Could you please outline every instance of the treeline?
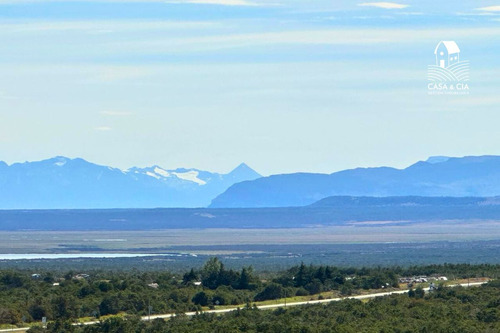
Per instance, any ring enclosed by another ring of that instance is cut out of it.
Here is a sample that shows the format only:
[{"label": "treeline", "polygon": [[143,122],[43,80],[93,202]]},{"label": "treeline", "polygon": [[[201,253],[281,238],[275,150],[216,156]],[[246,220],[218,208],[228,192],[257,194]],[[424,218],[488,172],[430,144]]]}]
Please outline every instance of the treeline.
[{"label": "treeline", "polygon": [[286,297],[312,295],[327,291],[337,290],[343,295],[351,295],[361,289],[375,289],[397,287],[399,276],[422,274],[452,274],[456,277],[478,276],[497,277],[500,271],[500,265],[439,265],[405,268],[396,267],[344,268],[329,266],[298,265],[279,273],[267,274],[257,273],[250,267],[245,267],[240,270],[227,269],[217,258],[211,258],[199,269],[193,269],[183,274],[175,274],[163,271],[152,272],[130,271],[97,271],[55,273],[50,271],[41,272],[10,270],[0,271],[0,324],[17,324],[41,321],[44,316],[50,321],[69,321],[84,317],[96,317],[123,313],[131,315],[146,315],[150,313],[181,313],[189,311],[200,311],[204,307],[247,304],[257,301],[271,300]]},{"label": "treeline", "polygon": [[113,318],[91,326],[72,326],[68,323],[58,322],[50,324],[47,330],[36,328],[29,331],[33,333],[58,333],[62,332],[77,333],[201,333],[209,332],[234,333],[246,332],[279,333],[285,332],[294,333],[313,333],[340,332],[344,333],[367,332],[430,332],[454,333],[465,332],[472,333],[500,331],[500,281],[496,280],[480,287],[465,288],[459,287],[449,288],[441,287],[434,291],[420,296],[398,295],[376,298],[367,302],[351,299],[347,299],[340,302],[332,302],[325,305],[311,305],[296,307],[282,308],[272,311],[260,310],[250,307],[220,315],[202,313],[192,317],[180,315],[166,321],[159,319],[148,322],[142,321],[137,317]]}]

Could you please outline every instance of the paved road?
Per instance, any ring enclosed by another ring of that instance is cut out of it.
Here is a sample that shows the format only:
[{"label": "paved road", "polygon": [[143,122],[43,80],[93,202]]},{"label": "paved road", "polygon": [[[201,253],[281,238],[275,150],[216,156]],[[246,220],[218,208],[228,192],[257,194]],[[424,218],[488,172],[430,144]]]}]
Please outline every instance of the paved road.
[{"label": "paved road", "polygon": [[[257,306],[257,308],[262,309],[270,309],[294,306],[298,306],[302,305],[327,303],[344,300],[345,299],[367,299],[386,296],[396,294],[401,294],[408,293],[408,290],[397,290],[399,291],[394,291],[361,295],[345,297],[328,299],[297,302],[288,303],[284,303],[265,305]],[[216,310],[211,310],[203,311],[203,313],[225,313],[235,311],[238,307],[230,308]],[[477,282],[468,284],[468,283],[447,286],[450,287],[462,286],[464,287],[471,286],[475,286],[482,285],[488,282]],[[151,315],[150,318],[151,320],[159,318],[167,319],[176,315],[174,314],[165,314],[161,315]],[[196,312],[186,312],[185,315],[192,316],[196,314]],[[149,320],[149,316],[144,316],[141,320]],[[429,291],[429,288],[424,288],[425,291]]]},{"label": "paved road", "polygon": [[[368,299],[396,294],[401,294],[408,293],[408,290],[400,290],[396,291],[393,291],[361,295],[328,299],[286,303],[273,304],[257,306],[260,309],[273,309],[278,308],[304,305],[311,304],[319,304],[340,301],[346,299]],[[174,317],[177,314],[162,314],[158,315],[154,315],[141,317],[144,321],[156,319],[166,319]],[[237,310],[237,306],[232,308],[220,309],[203,311],[203,313],[214,313],[219,314],[231,312]],[[481,285],[487,283],[487,281],[483,282],[478,282],[450,285],[447,287],[453,287],[460,286],[464,287]],[[0,330],[0,332],[24,332],[29,328],[18,328],[20,329],[8,330]],[[91,325],[99,323],[99,321],[93,321],[89,322],[85,322],[84,325]],[[200,312],[186,312],[185,315],[189,316],[193,316]],[[424,288],[425,292],[429,290],[429,288]]]}]

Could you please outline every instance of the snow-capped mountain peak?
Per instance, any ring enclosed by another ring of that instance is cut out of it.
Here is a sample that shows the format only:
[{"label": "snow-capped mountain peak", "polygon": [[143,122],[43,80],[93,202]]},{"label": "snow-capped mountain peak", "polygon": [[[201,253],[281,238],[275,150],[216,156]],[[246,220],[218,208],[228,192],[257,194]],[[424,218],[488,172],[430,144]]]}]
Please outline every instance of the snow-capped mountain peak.
[{"label": "snow-capped mountain peak", "polygon": [[19,209],[40,208],[44,209],[63,208],[112,208],[195,207],[207,206],[211,200],[235,183],[260,177],[257,173],[241,172],[222,174],[195,169],[180,169],[169,170],[156,165],[144,168],[133,167],[126,170],[95,164],[81,159],[59,156],[42,161],[19,163],[8,165],[0,161],[0,198],[0,209]]},{"label": "snow-capped mountain peak", "polygon": [[53,158],[49,161],[53,162],[53,165],[60,167],[61,167],[67,164],[67,163],[72,160],[68,158],[63,156],[58,156]]},{"label": "snow-capped mountain peak", "polygon": [[166,170],[157,166],[155,166],[154,169],[154,173],[163,177],[165,177],[167,178],[171,176],[169,172]]},{"label": "snow-capped mountain peak", "polygon": [[199,172],[195,170],[189,170],[191,171],[183,172],[172,172],[172,174],[179,178],[183,180],[190,181],[198,184],[199,185],[205,185],[207,184],[206,181],[202,180],[203,179],[198,178]]}]

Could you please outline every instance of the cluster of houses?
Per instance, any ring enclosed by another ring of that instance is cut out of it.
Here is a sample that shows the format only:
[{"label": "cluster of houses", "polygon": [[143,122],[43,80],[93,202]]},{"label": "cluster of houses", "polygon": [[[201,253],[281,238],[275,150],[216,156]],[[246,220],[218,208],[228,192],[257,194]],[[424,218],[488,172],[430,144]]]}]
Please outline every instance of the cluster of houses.
[{"label": "cluster of houses", "polygon": [[[78,274],[72,277],[74,279],[80,280],[84,279],[88,279],[90,276],[91,275],[81,273],[83,274]],[[33,273],[32,275],[31,273],[31,278],[35,280],[42,279],[42,275],[38,273]],[[58,278],[60,279],[56,279],[56,281],[51,284],[54,286],[58,286],[61,284],[59,283],[65,279],[62,278]]]},{"label": "cluster of houses", "polygon": [[430,277],[423,275],[423,276],[403,277],[399,278],[399,283],[404,284],[408,284],[409,287],[413,285],[418,283],[422,283],[438,281],[446,281],[449,279],[445,276],[434,276]]},{"label": "cluster of houses", "polygon": [[[147,286],[153,288],[153,289],[157,289],[159,288],[159,284],[155,282],[147,284]],[[196,286],[201,286],[202,284],[202,282],[201,281],[197,281],[193,283]]]}]

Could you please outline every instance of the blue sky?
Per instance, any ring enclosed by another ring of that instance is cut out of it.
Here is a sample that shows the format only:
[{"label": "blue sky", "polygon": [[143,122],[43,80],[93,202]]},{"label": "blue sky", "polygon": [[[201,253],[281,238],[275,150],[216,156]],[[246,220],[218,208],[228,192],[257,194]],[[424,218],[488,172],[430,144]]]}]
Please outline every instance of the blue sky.
[{"label": "blue sky", "polygon": [[[167,168],[190,167],[226,172],[243,161],[264,174],[300,171],[329,172],[359,166],[388,166],[403,167],[432,155],[467,155],[500,154],[500,94],[500,1],[400,1],[396,2],[272,0],[80,1],[0,0],[0,159],[10,163],[62,155],[84,158],[94,162],[124,168],[157,164]],[[427,90],[427,66],[434,63],[434,48],[440,40],[455,40],[461,48],[461,58],[471,61],[470,95],[429,96]]]}]

